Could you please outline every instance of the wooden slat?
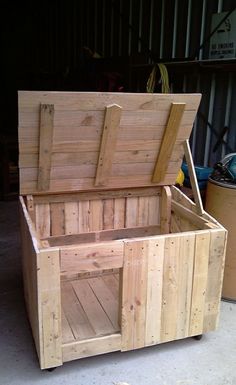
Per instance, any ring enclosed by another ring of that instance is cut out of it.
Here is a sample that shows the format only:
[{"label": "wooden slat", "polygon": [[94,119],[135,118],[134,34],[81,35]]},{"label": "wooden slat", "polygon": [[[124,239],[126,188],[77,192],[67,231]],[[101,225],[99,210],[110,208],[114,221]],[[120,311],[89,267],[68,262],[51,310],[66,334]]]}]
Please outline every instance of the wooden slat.
[{"label": "wooden slat", "polygon": [[160,224],[160,200],[158,196],[150,196],[148,199],[148,224],[151,225]]},{"label": "wooden slat", "polygon": [[[104,111],[104,107],[112,103],[121,104],[124,110],[134,111],[139,110],[147,111],[158,110],[166,110],[169,106],[171,102],[182,102],[184,96],[186,101],[188,110],[196,110],[196,101],[200,102],[201,96],[200,94],[190,94],[186,95],[180,94],[150,94],[136,93],[135,97],[131,98],[129,93],[107,93],[95,92],[91,93],[81,92],[54,92],[32,91],[19,91],[19,103],[20,111],[36,111],[40,99],[44,104],[53,103],[56,105],[57,110],[67,111],[76,111],[80,110],[84,111],[97,110]],[[20,116],[20,120],[22,120],[21,115]]]},{"label": "wooden slat", "polygon": [[54,105],[44,104],[40,104],[40,133],[39,156],[38,179],[38,184],[37,186],[39,191],[44,191],[49,190],[50,186],[51,159],[52,146],[53,140],[53,131],[54,109]]},{"label": "wooden slat", "polygon": [[50,206],[51,226],[51,235],[54,236],[60,236],[65,234],[65,204],[63,203],[51,203]]},{"label": "wooden slat", "polygon": [[221,298],[221,294],[223,279],[225,257],[226,245],[226,241],[227,235],[224,229],[220,229],[211,231],[210,251],[209,257],[208,272],[207,285],[205,299],[205,311],[203,327],[203,333],[213,330],[215,330],[218,325],[220,302]]},{"label": "wooden slat", "polygon": [[113,326],[114,330],[119,331],[120,329],[118,322],[118,308],[119,310],[118,295],[115,299],[110,289],[104,282],[102,277],[96,277],[98,278],[94,278],[88,279],[88,282],[98,300]]},{"label": "wooden slat", "polygon": [[163,234],[167,234],[170,232],[170,228],[171,208],[171,191],[169,187],[167,186],[163,186],[162,190],[160,206],[160,225],[161,233]]},{"label": "wooden slat", "polygon": [[62,342],[61,319],[60,283],[59,250],[53,250],[48,249],[44,250],[41,250],[38,259],[37,279],[38,291],[38,309],[40,320],[39,328],[41,328],[42,338],[42,344],[41,348],[42,356],[41,368],[48,368],[57,366],[62,364]]},{"label": "wooden slat", "polygon": [[105,230],[94,232],[90,232],[86,233],[57,236],[41,239],[44,241],[48,241],[51,246],[60,246],[71,245],[96,242],[115,240],[126,238],[142,237],[147,236],[156,235],[160,233],[160,228],[157,224],[153,226],[148,226],[129,228],[110,230]]},{"label": "wooden slat", "polygon": [[106,184],[111,174],[112,166],[116,143],[119,126],[121,117],[121,113],[122,109],[120,106],[114,104],[106,107],[105,119],[102,136],[99,155],[96,174],[95,186],[107,185]]},{"label": "wooden slat", "polygon": [[102,200],[92,200],[90,201],[89,202],[89,209],[90,213],[89,220],[89,227],[90,231],[98,231],[103,229],[103,204]]},{"label": "wooden slat", "polygon": [[199,335],[203,333],[203,328],[205,305],[205,298],[207,286],[208,268],[209,257],[210,241],[210,231],[206,230],[196,235],[194,267],[193,283],[192,294],[191,309],[189,331],[189,335]]},{"label": "wooden slat", "polygon": [[[78,340],[90,338],[96,335],[95,331],[89,322],[88,318],[78,299],[72,286],[71,282],[63,282],[62,285],[61,295],[62,301],[62,306],[68,322],[71,330],[75,339]],[[62,330],[63,339],[66,339],[68,336],[64,333],[68,330]],[[66,342],[70,342],[67,339]]]},{"label": "wooden slat", "polygon": [[114,200],[112,199],[105,199],[103,203],[103,228],[104,230],[113,229],[114,227]]},{"label": "wooden slat", "polygon": [[146,312],[147,288],[146,275],[147,277],[147,259],[145,254],[148,248],[148,244],[141,241],[126,241],[124,248],[124,258],[123,279],[122,302],[122,351],[139,348],[145,346],[145,334]]},{"label": "wooden slat", "polygon": [[74,234],[78,233],[79,229],[78,212],[78,203],[76,202],[68,202],[66,203],[65,204],[65,234]]},{"label": "wooden slat", "polygon": [[173,340],[176,338],[177,330],[178,308],[178,295],[179,297],[178,288],[178,280],[180,267],[180,237],[176,236],[166,237],[165,244],[164,262],[163,271],[163,289],[162,298],[163,296],[162,305],[161,332],[161,342],[165,342]]},{"label": "wooden slat", "polygon": [[63,344],[62,349],[63,358],[63,362],[69,361],[77,359],[106,353],[121,350],[121,337],[120,332],[116,334],[108,335],[108,336],[92,338],[88,340],[80,341],[73,343]]},{"label": "wooden slat", "polygon": [[201,216],[204,212],[201,196],[199,188],[195,170],[193,161],[190,148],[188,139],[187,138],[184,142],[184,151],[186,160],[188,167],[188,171],[190,178],[192,190],[193,190],[194,200],[196,204],[197,212]]},{"label": "wooden slat", "polygon": [[186,235],[180,237],[180,257],[179,261],[180,267],[179,266],[178,285],[178,300],[177,309],[176,332],[176,339],[188,337],[189,329],[190,316],[192,295],[193,271],[194,258],[195,246],[195,233]]},{"label": "wooden slat", "polygon": [[90,216],[90,212],[89,201],[83,201],[79,202],[79,211],[78,215],[79,221],[79,226],[78,226],[80,234],[81,233],[85,233],[89,231]]},{"label": "wooden slat", "polygon": [[50,205],[47,203],[43,204],[36,205],[36,230],[40,238],[45,238],[50,236]]},{"label": "wooden slat", "polygon": [[80,280],[76,281],[73,281],[72,285],[78,298],[81,305],[87,316],[90,323],[95,331],[96,335],[107,335],[115,332],[114,328],[111,322],[107,316],[105,312],[99,303],[96,297],[87,280]]},{"label": "wooden slat", "polygon": [[96,244],[96,250],[94,244],[83,245],[71,247],[67,247],[61,248],[60,256],[61,264],[61,275],[67,275],[76,273],[81,272],[86,272],[103,270],[107,270],[115,268],[121,268],[123,265],[123,241],[114,241],[112,242],[108,242],[100,243]]},{"label": "wooden slat", "polygon": [[75,341],[75,336],[74,336],[71,328],[63,310],[63,307],[62,310],[62,315],[61,313],[62,319],[62,343],[66,343],[70,342]]},{"label": "wooden slat", "polygon": [[114,200],[114,229],[118,229],[126,227],[125,226],[125,198],[117,198],[115,199]]},{"label": "wooden slat", "polygon": [[138,226],[145,226],[149,224],[148,218],[149,210],[148,212],[149,206],[149,201],[148,197],[139,197],[138,202],[138,217],[137,222]]},{"label": "wooden slat", "polygon": [[65,194],[61,193],[60,194],[40,195],[35,195],[34,198],[35,203],[60,203],[87,200],[91,201],[96,200],[109,199],[113,198],[115,199],[129,197],[156,196],[160,196],[161,192],[161,188],[157,185],[156,187],[127,189],[103,191],[95,191],[87,192],[69,193]]},{"label": "wooden slat", "polygon": [[108,275],[103,275],[102,278],[104,282],[112,293],[115,299],[118,299],[119,297],[119,282],[117,278],[117,275],[119,279],[119,275],[115,274],[106,274]]},{"label": "wooden slat", "polygon": [[164,243],[165,239],[160,237],[160,238],[153,240],[149,240],[148,243],[149,248],[147,257],[148,259],[147,284],[147,292],[146,315],[145,338],[145,345],[151,345],[156,344],[160,342],[161,319],[162,297],[163,273],[164,251]]},{"label": "wooden slat", "polygon": [[130,198],[126,198],[126,214],[125,223],[125,227],[132,227],[137,226],[138,220],[138,198],[134,197]]},{"label": "wooden slat", "polygon": [[178,133],[179,128],[186,104],[187,103],[172,103],[171,107],[170,114],[163,138],[162,140],[161,147],[158,154],[156,163],[154,171],[152,178],[152,182],[157,183],[163,181],[165,177],[168,166]]}]

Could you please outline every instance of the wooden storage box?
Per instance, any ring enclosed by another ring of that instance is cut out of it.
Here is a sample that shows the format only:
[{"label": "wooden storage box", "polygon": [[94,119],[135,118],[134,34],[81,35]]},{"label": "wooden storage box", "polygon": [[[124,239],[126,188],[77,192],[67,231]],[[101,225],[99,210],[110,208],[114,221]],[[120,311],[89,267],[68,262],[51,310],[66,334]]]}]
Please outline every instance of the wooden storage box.
[{"label": "wooden storage box", "polygon": [[66,361],[114,351],[125,351],[201,334],[216,329],[219,311],[226,240],[226,230],[204,211],[199,216],[197,206],[173,186],[183,157],[183,143],[189,137],[201,95],[184,95],[35,92],[19,92],[19,105],[20,191],[21,224],[23,251],[23,266],[25,297],[29,318],[41,368],[57,367]]}]

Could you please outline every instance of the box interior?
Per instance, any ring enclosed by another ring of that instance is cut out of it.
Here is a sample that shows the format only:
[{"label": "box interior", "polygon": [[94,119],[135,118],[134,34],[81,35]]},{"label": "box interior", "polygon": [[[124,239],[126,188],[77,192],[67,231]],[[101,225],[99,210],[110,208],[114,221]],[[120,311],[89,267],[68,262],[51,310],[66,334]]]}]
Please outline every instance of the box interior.
[{"label": "box interior", "polygon": [[[53,195],[29,197],[25,199],[32,222],[34,223],[40,247],[45,249],[59,247],[61,254],[61,290],[62,312],[62,342],[67,343],[117,333],[121,331],[120,308],[120,280],[122,279],[121,268],[107,268],[106,265],[100,267],[95,261],[93,266],[81,268],[77,272],[74,260],[80,258],[77,246],[81,246],[86,260],[109,250],[109,258],[117,258],[116,241],[124,239],[149,237],[163,233],[161,226],[161,216],[163,215],[162,186],[149,189],[127,190],[97,193],[86,193]],[[176,233],[184,231],[194,231],[217,226],[208,219],[200,218],[189,209],[177,202],[181,196],[174,189],[174,195],[169,203],[171,208],[168,213],[169,233]],[[97,251],[101,246],[101,252]],[[177,212],[180,205],[181,210]],[[168,203],[166,209],[168,211]]]}]

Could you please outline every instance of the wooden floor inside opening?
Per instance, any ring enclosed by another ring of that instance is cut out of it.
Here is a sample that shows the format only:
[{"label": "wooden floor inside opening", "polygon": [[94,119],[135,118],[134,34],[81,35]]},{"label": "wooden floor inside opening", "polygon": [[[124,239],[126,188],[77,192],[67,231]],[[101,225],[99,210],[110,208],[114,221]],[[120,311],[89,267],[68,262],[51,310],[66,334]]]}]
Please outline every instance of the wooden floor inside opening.
[{"label": "wooden floor inside opening", "polygon": [[91,338],[113,334],[120,331],[119,320],[119,274],[110,274],[96,277],[69,281],[62,281],[61,285],[62,299],[62,334],[63,344],[71,342],[85,340]]}]

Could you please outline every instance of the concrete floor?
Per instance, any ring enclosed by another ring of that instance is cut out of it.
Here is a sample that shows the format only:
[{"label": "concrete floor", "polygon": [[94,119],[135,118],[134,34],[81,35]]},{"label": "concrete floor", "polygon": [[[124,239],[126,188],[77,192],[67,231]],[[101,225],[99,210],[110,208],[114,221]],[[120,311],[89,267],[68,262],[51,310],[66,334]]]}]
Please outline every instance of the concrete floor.
[{"label": "concrete floor", "polygon": [[125,383],[132,385],[236,385],[236,304],[222,302],[220,327],[218,331],[207,334],[199,341],[188,339],[125,353],[115,353],[69,362],[52,372],[40,371],[24,306],[20,261],[19,232],[17,202],[0,202],[0,385],[42,384],[47,385],[111,385]]}]

